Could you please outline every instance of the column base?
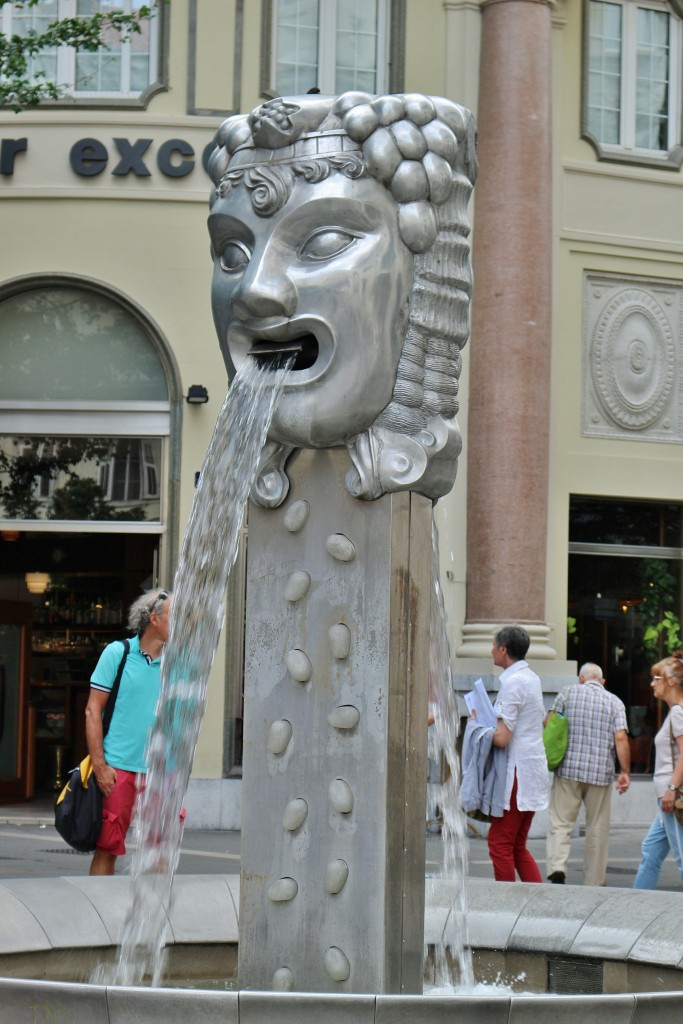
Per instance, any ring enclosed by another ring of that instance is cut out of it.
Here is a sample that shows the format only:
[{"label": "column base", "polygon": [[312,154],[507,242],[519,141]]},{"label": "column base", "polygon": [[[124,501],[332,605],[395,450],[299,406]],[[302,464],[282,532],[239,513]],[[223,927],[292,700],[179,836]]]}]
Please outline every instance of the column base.
[{"label": "column base", "polygon": [[[481,623],[467,622],[463,627],[462,641],[456,651],[456,658],[490,658],[492,644],[494,636],[505,623]],[[531,644],[527,656],[527,660],[551,660],[557,658],[557,653],[549,642],[550,627],[542,623],[534,623],[520,622],[519,624],[528,632],[531,639]]]}]

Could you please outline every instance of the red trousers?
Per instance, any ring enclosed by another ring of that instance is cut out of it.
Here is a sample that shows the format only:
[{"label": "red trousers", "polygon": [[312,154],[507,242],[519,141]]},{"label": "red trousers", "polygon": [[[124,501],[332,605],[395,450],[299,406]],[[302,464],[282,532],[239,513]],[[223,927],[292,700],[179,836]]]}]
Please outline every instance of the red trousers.
[{"label": "red trousers", "polygon": [[541,883],[543,879],[534,858],[526,847],[526,841],[534,815],[534,811],[520,811],[517,806],[517,779],[515,775],[510,801],[510,809],[504,812],[502,817],[492,817],[488,835],[488,847],[496,881],[515,881],[515,868],[518,873],[521,881]]}]

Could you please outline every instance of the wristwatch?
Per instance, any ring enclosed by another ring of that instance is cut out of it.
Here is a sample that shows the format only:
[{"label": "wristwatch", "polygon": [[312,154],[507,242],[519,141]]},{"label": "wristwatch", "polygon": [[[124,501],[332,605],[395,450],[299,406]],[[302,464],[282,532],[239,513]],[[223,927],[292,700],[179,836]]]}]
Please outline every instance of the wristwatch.
[{"label": "wristwatch", "polygon": [[670,791],[675,792],[677,791],[678,787],[670,783],[670,784],[667,785],[667,789]]}]

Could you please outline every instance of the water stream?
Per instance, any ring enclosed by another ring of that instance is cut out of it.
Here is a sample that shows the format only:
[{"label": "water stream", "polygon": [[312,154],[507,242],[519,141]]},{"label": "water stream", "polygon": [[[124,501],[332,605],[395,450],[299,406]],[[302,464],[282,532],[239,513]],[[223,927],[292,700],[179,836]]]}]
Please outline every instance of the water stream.
[{"label": "water stream", "polygon": [[435,817],[437,810],[441,819],[441,834],[443,845],[443,857],[440,871],[426,879],[427,898],[442,877],[457,885],[450,914],[447,934],[434,951],[435,967],[434,987],[440,991],[472,991],[474,980],[471,949],[468,944],[466,879],[467,869],[466,818],[459,799],[460,767],[458,753],[459,715],[452,685],[450,651],[444,602],[440,578],[438,529],[432,520],[432,597],[430,614],[429,709],[435,721],[429,732],[429,756],[440,768],[440,780],[430,785],[430,818]]},{"label": "water stream", "polygon": [[224,599],[228,576],[237,554],[242,519],[272,416],[284,383],[289,364],[280,369],[262,368],[249,359],[231,384],[206,455],[182,547],[175,581],[169,638],[164,651],[161,668],[161,693],[147,753],[148,767],[145,789],[139,799],[137,820],[138,842],[132,859],[133,903],[124,927],[120,956],[112,983],[126,985],[140,984],[147,976],[153,985],[160,985],[165,967],[164,942],[173,877],[178,863],[182,833],[182,804],[187,788],[206,699],[206,688],[224,617]]}]

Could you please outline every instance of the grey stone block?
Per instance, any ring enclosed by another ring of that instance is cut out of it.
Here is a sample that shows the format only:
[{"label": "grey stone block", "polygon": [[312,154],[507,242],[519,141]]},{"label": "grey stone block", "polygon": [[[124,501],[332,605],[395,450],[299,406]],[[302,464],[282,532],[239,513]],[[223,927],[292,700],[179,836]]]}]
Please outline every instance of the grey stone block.
[{"label": "grey stone block", "polygon": [[216,992],[203,990],[167,989],[152,989],[128,987],[108,987],[107,994],[109,1009],[109,1024],[157,1024],[161,1021],[169,1024],[239,1024],[237,992]]},{"label": "grey stone block", "polygon": [[637,963],[630,961],[626,964],[627,970],[627,985],[620,991],[627,991],[635,993],[683,993],[683,971],[676,967],[666,967],[659,964]]},{"label": "grey stone block", "polygon": [[350,995],[338,996],[331,994],[303,993],[276,993],[240,991],[239,996],[239,1024],[301,1024],[307,1020],[318,1024],[375,1024],[375,995]]},{"label": "grey stone block", "polygon": [[660,894],[635,893],[631,891],[608,890],[609,894],[594,910],[579,929],[569,951],[572,955],[626,959],[639,939],[664,908]]},{"label": "grey stone block", "polygon": [[20,952],[37,951],[51,948],[51,944],[46,933],[33,913],[14,892],[4,886],[0,888],[0,954],[11,954]]},{"label": "grey stone block", "polygon": [[662,965],[678,967],[683,966],[683,919],[680,903],[672,900],[670,894],[666,904],[670,909],[663,910],[644,931],[632,948],[629,959],[635,961],[644,961],[658,963]]},{"label": "grey stone block", "polygon": [[236,875],[228,875],[222,876],[225,878],[229,888],[237,920],[239,924],[240,891],[240,874]]},{"label": "grey stone block", "polygon": [[[502,958],[502,966],[499,972],[495,974],[486,974],[486,980],[491,984],[497,984],[509,987],[512,991],[526,994],[534,992],[545,993],[548,987],[548,964],[546,955],[538,952],[530,953],[508,950],[501,954]],[[492,956],[491,950],[490,951],[480,951],[479,963],[487,956]],[[475,977],[484,979],[483,975],[475,974]]]},{"label": "grey stone block", "polygon": [[454,886],[447,880],[439,878],[429,878],[426,883],[426,901],[430,910],[425,915],[425,931],[424,940],[427,945],[435,945],[442,941],[449,916],[456,893]]},{"label": "grey stone block", "polygon": [[168,947],[164,978],[173,979],[162,983],[177,987],[208,988],[212,990],[224,991],[223,985],[216,985],[216,980],[225,983],[225,990],[236,989],[237,975],[237,945],[214,945],[176,944]]},{"label": "grey stone block", "polygon": [[120,943],[123,928],[127,914],[132,902],[132,879],[128,876],[100,877],[85,876],[68,879],[72,884],[83,893],[99,916],[113,944]]},{"label": "grey stone block", "polygon": [[[497,949],[506,949],[519,919],[525,908],[534,895],[537,887],[522,883],[496,884],[494,899],[492,885],[489,881],[468,879],[468,927],[470,944],[474,947]],[[432,912],[429,906],[427,917]]]},{"label": "grey stone block", "polygon": [[629,985],[629,965],[623,962],[605,960],[603,963],[603,993],[608,994],[621,993],[630,991],[634,991],[634,987]]},{"label": "grey stone block", "polygon": [[202,876],[184,875],[175,877],[169,914],[173,940],[178,943],[238,943],[237,917],[229,887],[224,876]]},{"label": "grey stone block", "polygon": [[53,947],[84,947],[110,945],[111,938],[100,916],[80,889],[64,878],[26,878],[6,881],[5,887],[16,896],[37,919]]},{"label": "grey stone block", "polygon": [[635,998],[636,1004],[631,1024],[679,1024],[683,1015],[683,993],[636,993]]},{"label": "grey stone block", "polygon": [[443,1022],[453,1022],[459,1024],[507,1024],[510,1005],[510,996],[491,996],[485,999],[462,995],[450,996],[377,996],[375,1024],[443,1024]]},{"label": "grey stone block", "polygon": [[533,894],[521,912],[510,937],[509,948],[529,951],[536,950],[550,954],[569,951],[582,924],[608,896],[608,891],[600,888],[575,886],[555,886],[546,884],[533,886]]},{"label": "grey stone block", "polygon": [[512,996],[509,1024],[577,1024],[577,1021],[598,1021],[602,1024],[632,1024],[635,999],[635,995],[593,996],[574,995],[570,996],[520,996]]},{"label": "grey stone block", "polygon": [[86,986],[47,982],[38,983],[21,979],[0,979],[0,1024],[32,1024],[36,1022],[67,1021],[71,1024],[110,1024],[105,987],[101,986]]}]

